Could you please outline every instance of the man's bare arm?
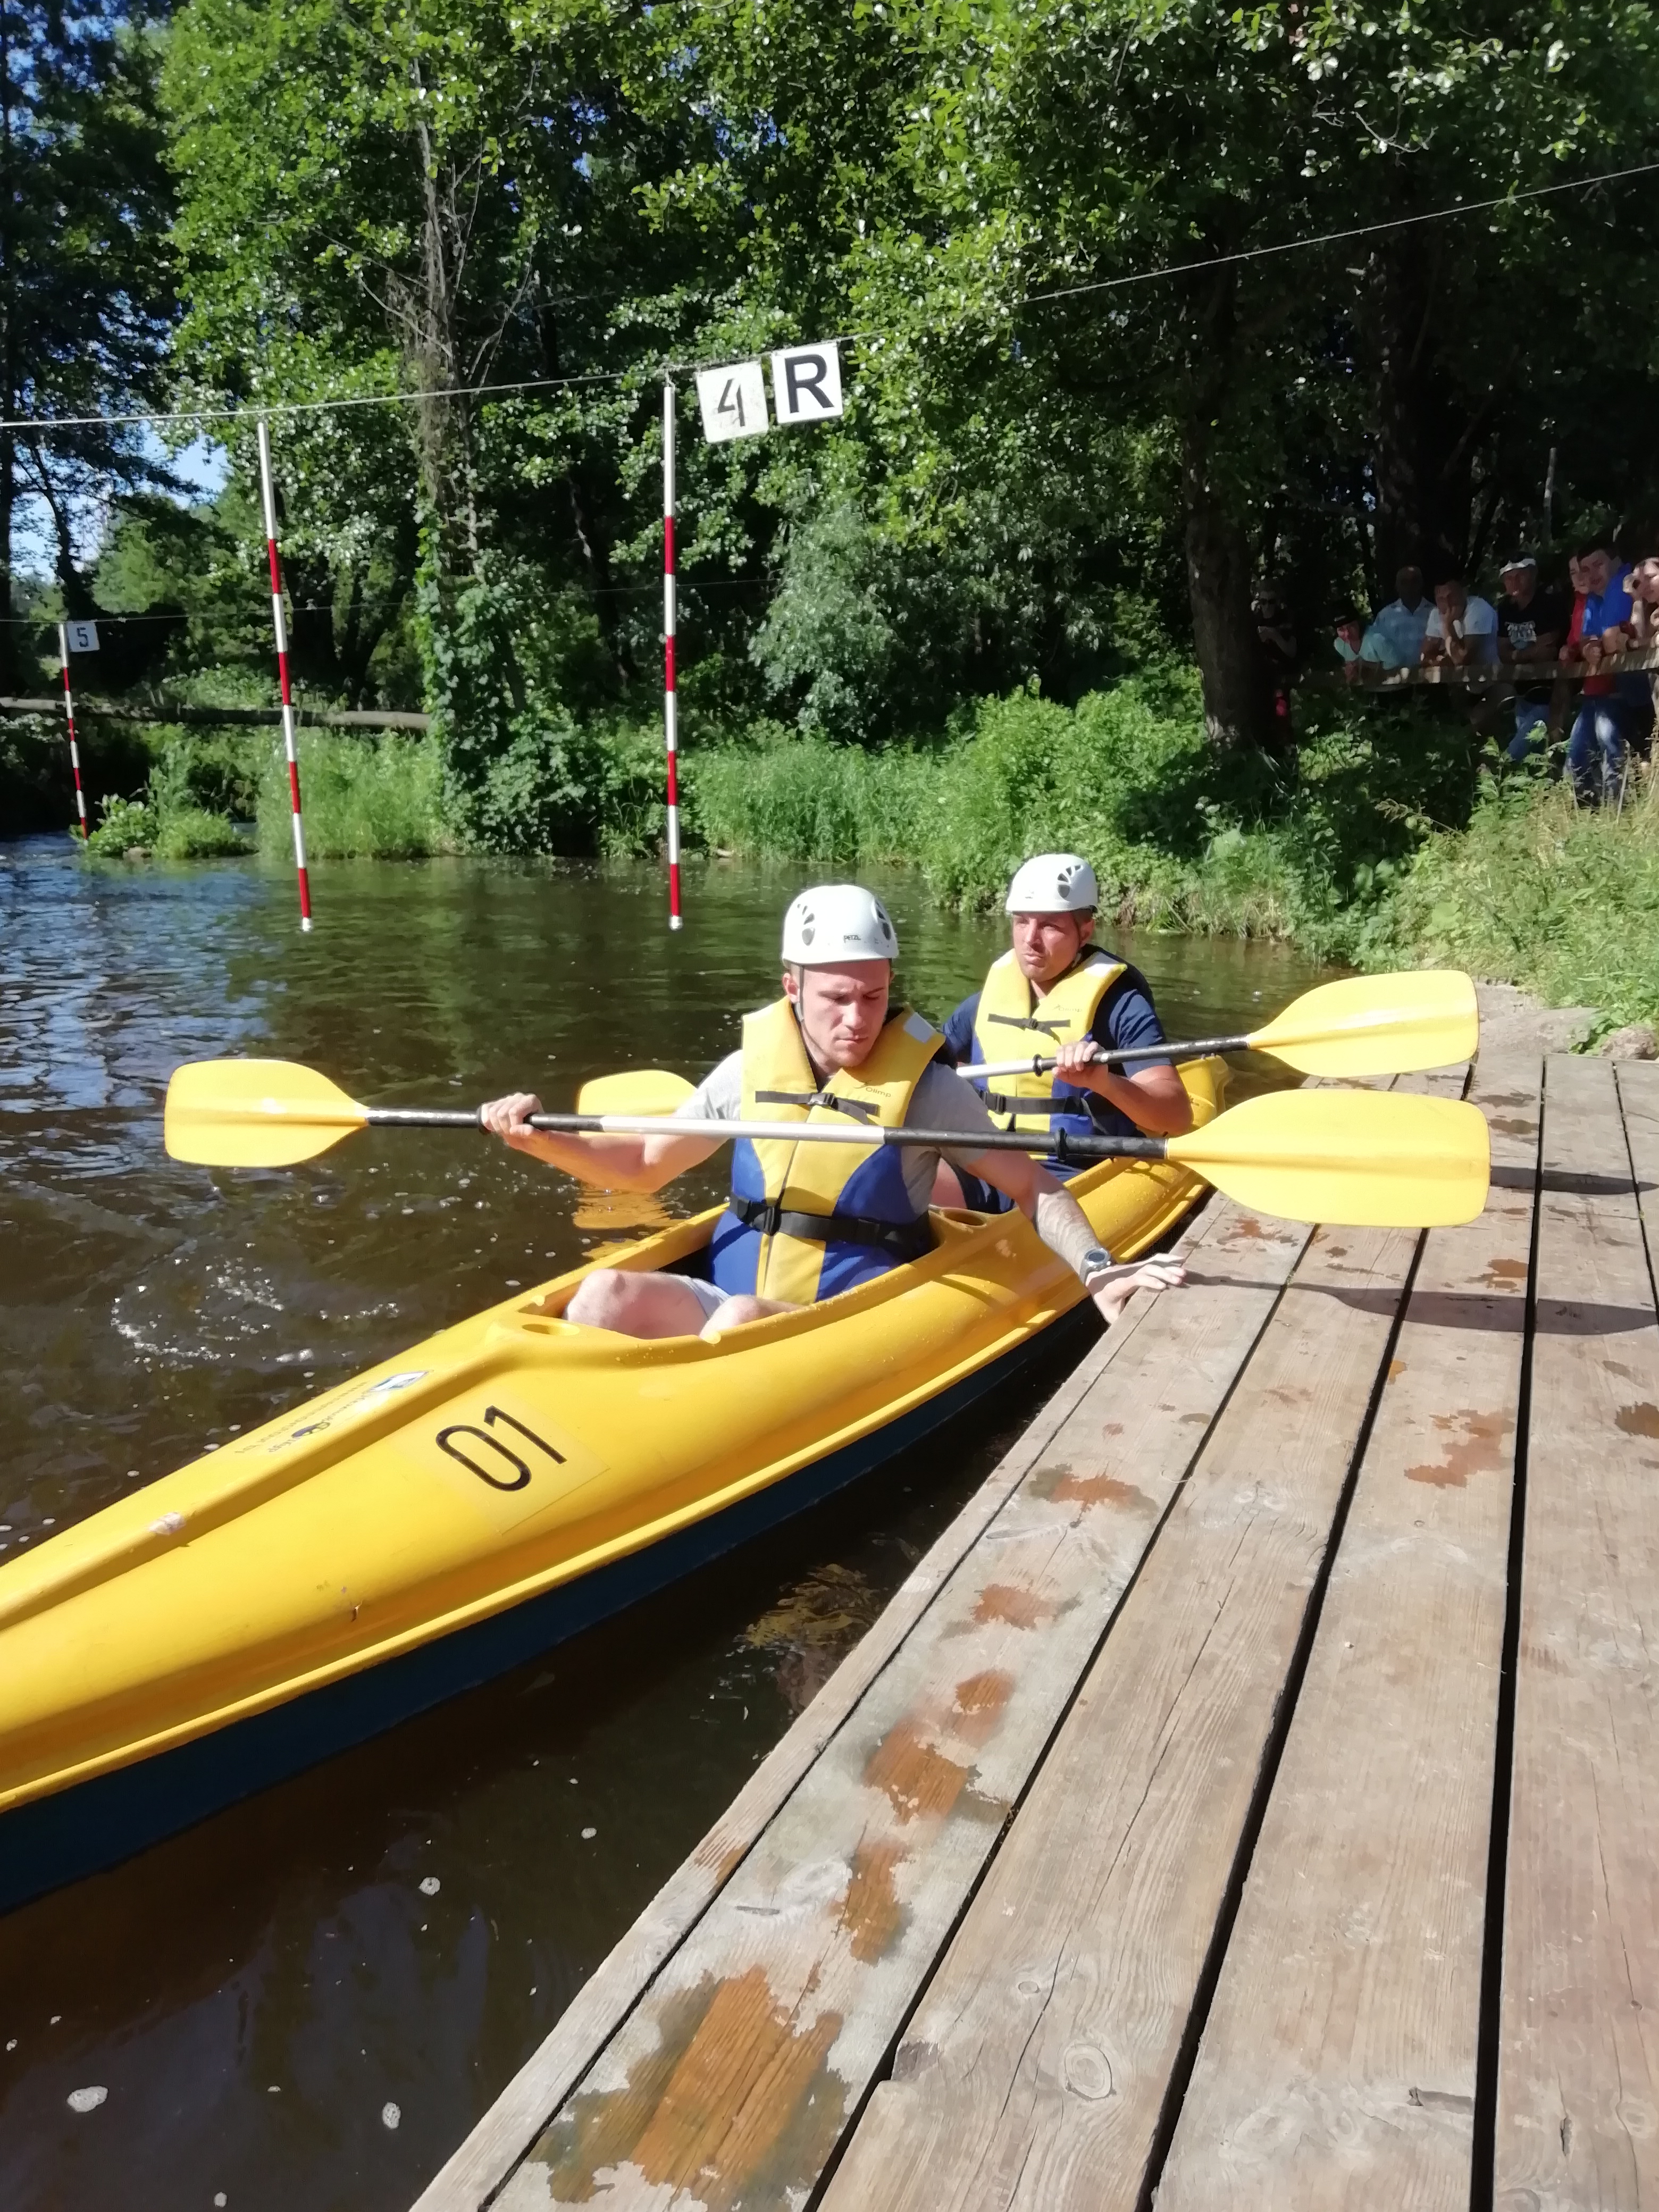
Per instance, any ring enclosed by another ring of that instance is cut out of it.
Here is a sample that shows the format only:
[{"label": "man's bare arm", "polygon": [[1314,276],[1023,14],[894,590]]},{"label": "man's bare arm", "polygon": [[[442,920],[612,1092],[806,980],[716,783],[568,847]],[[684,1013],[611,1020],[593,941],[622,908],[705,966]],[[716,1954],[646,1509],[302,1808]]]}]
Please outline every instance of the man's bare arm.
[{"label": "man's bare arm", "polygon": [[[1091,1278],[1085,1256],[1098,1246],[1099,1239],[1074,1197],[1045,1169],[1028,1155],[1006,1151],[979,1155],[968,1163],[969,1172],[1003,1191],[1032,1219],[1042,1241],[1089,1286]],[[1174,1287],[1184,1281],[1184,1271],[1176,1262],[1149,1261],[1145,1270],[1091,1289],[1091,1298],[1109,1327],[1135,1290]]]},{"label": "man's bare arm", "polygon": [[583,1182],[608,1189],[652,1193],[719,1151],[720,1142],[702,1138],[546,1132],[528,1127],[529,1118],[545,1110],[535,1095],[519,1093],[489,1103],[480,1109],[482,1124],[511,1147],[540,1159]]}]

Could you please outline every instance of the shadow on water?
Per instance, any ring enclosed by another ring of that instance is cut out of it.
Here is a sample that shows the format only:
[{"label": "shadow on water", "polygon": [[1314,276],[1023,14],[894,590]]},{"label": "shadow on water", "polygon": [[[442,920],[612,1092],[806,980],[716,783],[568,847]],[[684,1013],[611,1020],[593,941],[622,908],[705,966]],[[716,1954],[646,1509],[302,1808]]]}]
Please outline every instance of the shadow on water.
[{"label": "shadow on water", "polygon": [[[692,879],[683,936],[664,930],[660,884],[650,870],[354,865],[322,874],[316,935],[299,939],[287,879],[249,867],[88,870],[58,840],[0,848],[0,1218],[9,1262],[0,1282],[0,1398],[9,1448],[0,1486],[0,1559],[447,1322],[651,1224],[479,1142],[422,1136],[364,1137],[291,1174],[208,1174],[164,1159],[158,1115],[167,1075],[181,1059],[249,1051],[308,1060],[376,1103],[471,1101],[520,1083],[562,1104],[584,1077],[623,1065],[661,1064],[695,1074],[736,1042],[738,1013],[774,991],[776,919],[799,878],[785,872],[711,868]],[[154,2203],[367,2212],[406,2205],[860,1633],[1078,1352],[1076,1334],[1020,1384],[801,1520],[532,1665],[0,1923],[0,2197],[11,2212],[131,2202],[137,2176]],[[1121,947],[1150,973],[1173,1034],[1248,1026],[1313,978],[1306,965],[1273,950],[1156,938]],[[890,884],[909,996],[937,1018],[976,983],[1002,939],[995,921],[930,913],[914,883]],[[662,1196],[671,1216],[708,1202],[719,1187],[708,1172]],[[90,2086],[109,2094],[85,2113],[66,2099]]]}]

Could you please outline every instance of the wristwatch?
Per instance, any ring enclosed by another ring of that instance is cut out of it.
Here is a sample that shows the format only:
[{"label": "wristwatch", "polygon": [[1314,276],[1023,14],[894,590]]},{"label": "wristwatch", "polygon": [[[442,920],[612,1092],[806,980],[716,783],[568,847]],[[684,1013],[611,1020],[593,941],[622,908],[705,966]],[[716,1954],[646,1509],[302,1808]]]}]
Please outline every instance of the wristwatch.
[{"label": "wristwatch", "polygon": [[1082,1255],[1081,1276],[1085,1283],[1090,1276],[1115,1264],[1112,1255],[1107,1249],[1099,1245],[1093,1245]]}]

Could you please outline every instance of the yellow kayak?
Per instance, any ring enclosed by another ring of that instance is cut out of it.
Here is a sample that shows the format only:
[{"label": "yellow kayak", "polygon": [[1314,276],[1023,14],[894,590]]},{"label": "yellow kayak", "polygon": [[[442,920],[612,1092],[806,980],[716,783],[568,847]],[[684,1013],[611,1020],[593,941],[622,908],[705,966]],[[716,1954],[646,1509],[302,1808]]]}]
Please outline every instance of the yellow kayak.
[{"label": "yellow kayak", "polygon": [[[103,1510],[0,1569],[0,1907],[87,1872],[526,1658],[823,1497],[995,1386],[1084,1292],[1022,1216],[936,1212],[934,1251],[827,1302],[735,1330],[722,1340],[635,1340],[571,1325],[559,1316],[586,1268],[514,1297]],[[1071,1182],[1100,1239],[1121,1259],[1147,1249],[1191,1207],[1205,1187],[1178,1165],[1108,1161]],[[641,1269],[696,1264],[719,1208],[648,1239],[609,1264]],[[1218,1110],[1225,1067],[1201,1060],[1182,1070],[1200,1123]]]}]

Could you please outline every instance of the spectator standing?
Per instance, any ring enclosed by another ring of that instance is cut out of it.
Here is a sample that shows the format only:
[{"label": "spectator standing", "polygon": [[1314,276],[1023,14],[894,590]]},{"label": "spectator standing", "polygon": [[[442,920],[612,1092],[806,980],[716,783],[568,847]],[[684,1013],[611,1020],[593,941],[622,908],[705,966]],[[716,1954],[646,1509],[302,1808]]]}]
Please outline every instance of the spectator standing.
[{"label": "spectator standing", "polygon": [[1639,650],[1650,650],[1659,644],[1659,555],[1650,555],[1632,565],[1626,586],[1632,602],[1632,625],[1635,646]]},{"label": "spectator standing", "polygon": [[1626,586],[1631,570],[1618,562],[1612,546],[1598,538],[1580,548],[1578,568],[1585,592],[1577,654],[1586,668],[1582,702],[1569,740],[1568,768],[1581,804],[1595,805],[1622,790],[1630,741],[1645,734],[1652,719],[1652,696],[1645,676],[1637,673],[1604,674],[1599,670],[1601,660],[1632,647],[1634,629],[1632,603]]},{"label": "spectator standing", "polygon": [[1269,583],[1261,588],[1253,605],[1261,671],[1267,691],[1274,732],[1269,744],[1275,752],[1288,753],[1293,743],[1290,691],[1297,659],[1297,641],[1292,619],[1278,589]]},{"label": "spectator standing", "polygon": [[1364,619],[1354,607],[1349,605],[1339,611],[1334,624],[1334,642],[1345,679],[1352,684],[1363,680],[1364,671],[1363,651],[1367,629]]},{"label": "spectator standing", "polygon": [[[1633,639],[1637,650],[1647,652],[1659,646],[1659,555],[1650,554],[1632,565],[1626,587],[1632,600]],[[1659,708],[1659,672],[1649,672],[1645,678],[1650,691],[1650,714]]]},{"label": "spectator standing", "polygon": [[1494,665],[1498,659],[1498,616],[1492,605],[1480,595],[1470,593],[1463,579],[1454,577],[1436,586],[1434,607],[1427,617],[1421,649],[1423,665]]},{"label": "spectator standing", "polygon": [[[1501,664],[1514,668],[1546,665],[1553,668],[1567,629],[1570,611],[1557,593],[1539,589],[1535,557],[1519,553],[1505,563],[1501,573],[1502,591],[1498,605],[1497,654]],[[1510,760],[1519,763],[1542,744],[1549,726],[1553,685],[1550,681],[1517,681],[1515,702],[1515,733],[1506,750]]]},{"label": "spectator standing", "polygon": [[1387,668],[1418,665],[1424,634],[1432,610],[1424,593],[1422,572],[1413,564],[1400,568],[1395,578],[1397,598],[1378,611],[1362,641],[1361,657]]}]

